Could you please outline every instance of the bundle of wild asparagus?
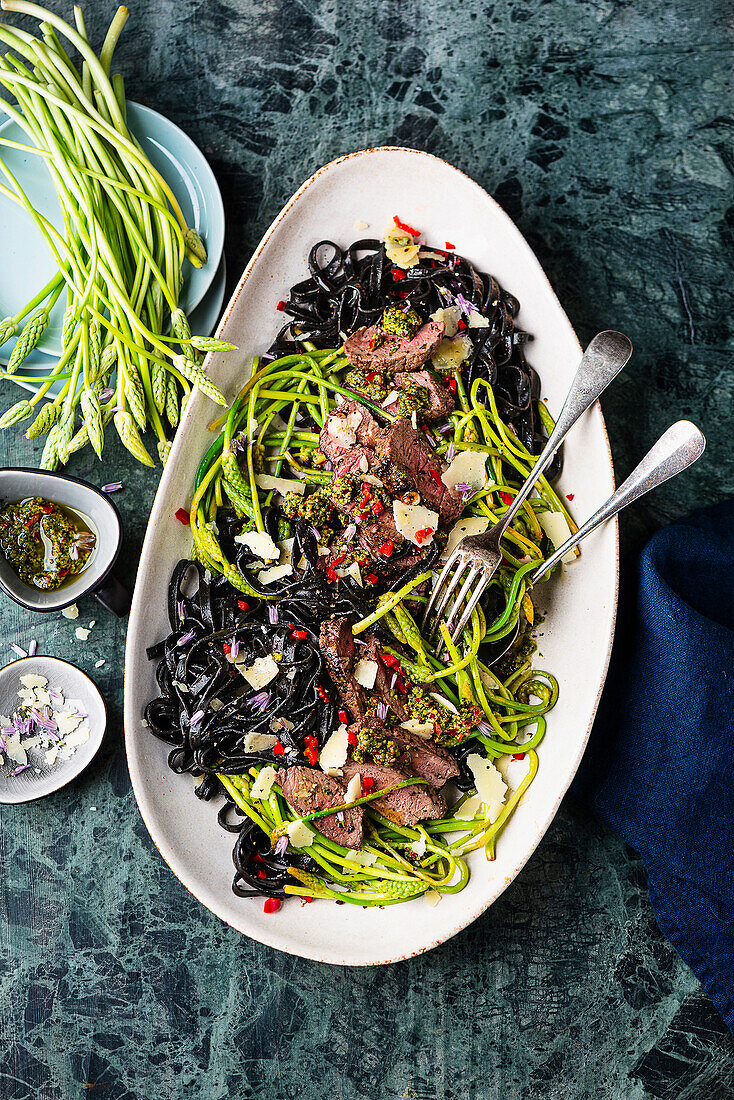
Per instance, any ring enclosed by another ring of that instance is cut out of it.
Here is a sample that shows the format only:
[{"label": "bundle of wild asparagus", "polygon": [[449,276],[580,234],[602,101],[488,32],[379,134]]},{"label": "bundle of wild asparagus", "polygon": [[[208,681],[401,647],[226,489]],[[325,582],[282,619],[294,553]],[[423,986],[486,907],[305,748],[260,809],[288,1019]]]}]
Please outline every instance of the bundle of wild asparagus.
[{"label": "bundle of wild asparagus", "polygon": [[[55,276],[19,313],[0,321],[0,347],[18,333],[4,376],[24,377],[16,372],[47,329],[51,309],[63,293],[66,302],[60,358],[33,396],[14,405],[0,419],[1,428],[35,417],[25,433],[29,439],[48,433],[40,465],[51,470],[88,443],[101,456],[106,425],[112,422],[126,448],[143,463],[154,465],[140,434],[150,425],[156,436],[159,459],[164,463],[184,404],[195,385],[220,405],[226,400],[202,368],[203,351],[232,349],[232,345],[191,334],[187,316],[179,306],[184,261],[199,267],[206,262],[206,248],[194,228],[188,226],[172,191],[142,151],[127,125],[123,77],[110,74],[113,52],[129,13],[123,6],[117,10],[98,56],[89,44],[80,7],[74,9],[75,27],[38,5],[21,0],[1,0],[3,9],[37,18],[40,37],[0,24],[0,42],[8,49],[0,60],[0,84],[16,99],[14,105],[0,96],[0,109],[27,134],[29,145],[0,138],[0,191],[28,212],[59,266]],[[2,145],[26,150],[44,158],[56,191],[63,221],[63,233],[56,229],[42,211],[35,210],[1,155]],[[59,395],[43,403],[48,391],[57,380],[62,383]],[[74,64],[66,47],[77,51],[80,63]]]}]

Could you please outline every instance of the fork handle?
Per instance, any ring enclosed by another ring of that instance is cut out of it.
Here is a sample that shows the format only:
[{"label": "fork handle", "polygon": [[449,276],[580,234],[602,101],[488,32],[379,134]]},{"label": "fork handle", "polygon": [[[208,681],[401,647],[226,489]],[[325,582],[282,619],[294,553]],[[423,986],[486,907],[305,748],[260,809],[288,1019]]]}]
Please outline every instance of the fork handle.
[{"label": "fork handle", "polygon": [[586,348],[555,426],[531,473],[505,514],[497,525],[499,536],[507,529],[532,491],[537,481],[549,464],[570,429],[584,412],[588,410],[627,363],[632,353],[632,344],[626,336],[613,330],[606,330],[596,335]]},{"label": "fork handle", "polygon": [[681,420],[670,426],[619,488],[587,521],[532,574],[530,583],[534,584],[560,561],[564,556],[602,523],[616,515],[622,509],[665,481],[680,473],[694,463],[703,453],[706,443],[703,433],[691,421]]}]

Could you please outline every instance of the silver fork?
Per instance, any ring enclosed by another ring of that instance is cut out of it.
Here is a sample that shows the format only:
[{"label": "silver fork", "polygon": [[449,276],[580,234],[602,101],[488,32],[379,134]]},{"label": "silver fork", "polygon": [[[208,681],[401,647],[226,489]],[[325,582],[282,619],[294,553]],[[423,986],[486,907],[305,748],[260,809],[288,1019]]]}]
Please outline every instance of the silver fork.
[{"label": "silver fork", "polygon": [[[570,538],[543,562],[529,577],[528,583],[531,588],[589,534],[628,505],[672,477],[680,473],[694,463],[703,453],[706,443],[703,433],[690,421],[682,420],[671,425],[653,446],[624,482]],[[496,644],[488,664],[494,664],[512,647],[519,632],[519,624],[515,630]]]},{"label": "silver fork", "polygon": [[489,530],[479,535],[466,536],[454,549],[443,568],[427,605],[423,620],[424,627],[428,624],[430,615],[434,612],[433,634],[438,630],[438,623],[451,595],[455,592],[461,579],[466,575],[455,600],[444,618],[453,640],[457,639],[502,560],[500,545],[501,539],[570,430],[582,414],[589,409],[629,360],[633,346],[626,336],[610,329],[595,336],[585,351],[554,429],[526,481],[501,519]]}]

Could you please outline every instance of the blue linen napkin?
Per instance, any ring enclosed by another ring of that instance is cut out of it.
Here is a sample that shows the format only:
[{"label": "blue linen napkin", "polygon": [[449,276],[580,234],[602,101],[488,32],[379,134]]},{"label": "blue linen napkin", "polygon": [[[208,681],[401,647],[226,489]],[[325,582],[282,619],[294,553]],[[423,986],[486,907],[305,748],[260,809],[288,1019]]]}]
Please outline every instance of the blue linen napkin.
[{"label": "blue linen napkin", "polygon": [[660,929],[699,978],[730,1029],[734,1033],[734,499],[697,513],[656,533],[643,551],[638,566],[636,591],[629,592],[619,620],[611,668],[592,737],[572,792],[640,854],[646,867],[651,900]]}]

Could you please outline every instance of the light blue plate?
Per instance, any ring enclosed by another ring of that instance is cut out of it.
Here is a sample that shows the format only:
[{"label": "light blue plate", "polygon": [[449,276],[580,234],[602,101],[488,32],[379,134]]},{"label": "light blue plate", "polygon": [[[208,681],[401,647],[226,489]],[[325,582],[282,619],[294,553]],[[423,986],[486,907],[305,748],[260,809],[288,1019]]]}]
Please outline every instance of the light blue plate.
[{"label": "light blue plate", "polygon": [[[223,253],[213,281],[203,300],[199,304],[189,315],[189,322],[193,334],[206,336],[213,333],[219,319],[224,301],[226,282],[226,262]],[[10,379],[23,389],[35,393],[44,377],[52,370],[58,359],[37,351],[24,362],[19,372],[24,375],[37,375],[37,380],[31,382],[21,381],[14,377]],[[54,398],[60,391],[64,383],[60,381],[53,384],[48,391],[49,398]]]},{"label": "light blue plate", "polygon": [[[203,299],[216,277],[224,243],[224,211],[221,195],[213,173],[202,153],[185,133],[163,116],[145,106],[128,103],[128,124],[152,163],[166,180],[180,205],[188,224],[195,227],[206,244],[209,261],[198,270],[185,261],[181,305],[189,314]],[[10,199],[0,193],[0,317],[15,315],[53,276],[57,268],[44,240],[29,215]],[[54,189],[43,157],[0,145],[0,157],[18,180],[34,207],[60,229],[62,224]],[[66,298],[63,292],[52,312],[50,323],[37,349],[52,356],[61,353],[61,330]],[[0,137],[28,144],[28,137],[9,119],[0,128]],[[9,356],[13,343],[9,342],[3,348],[3,356]]]}]

